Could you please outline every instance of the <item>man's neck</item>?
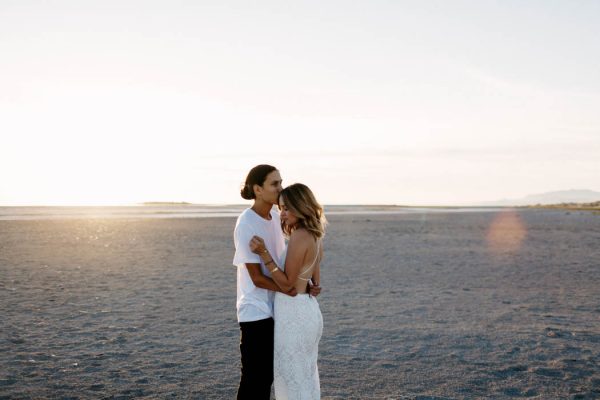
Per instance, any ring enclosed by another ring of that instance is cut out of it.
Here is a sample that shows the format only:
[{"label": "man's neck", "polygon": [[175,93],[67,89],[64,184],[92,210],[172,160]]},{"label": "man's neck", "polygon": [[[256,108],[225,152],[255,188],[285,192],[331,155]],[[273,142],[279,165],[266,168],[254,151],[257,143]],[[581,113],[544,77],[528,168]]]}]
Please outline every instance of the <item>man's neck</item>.
[{"label": "man's neck", "polygon": [[253,206],[251,207],[254,212],[255,212],[264,219],[269,220],[271,220],[270,210],[271,211],[273,205],[269,203],[267,203],[263,201],[255,201]]}]

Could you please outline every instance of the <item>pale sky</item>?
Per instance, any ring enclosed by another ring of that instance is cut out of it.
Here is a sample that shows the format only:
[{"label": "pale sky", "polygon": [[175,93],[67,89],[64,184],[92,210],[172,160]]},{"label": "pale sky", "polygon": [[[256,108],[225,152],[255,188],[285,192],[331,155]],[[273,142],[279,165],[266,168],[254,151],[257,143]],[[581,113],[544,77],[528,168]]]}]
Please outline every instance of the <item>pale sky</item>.
[{"label": "pale sky", "polygon": [[0,1],[0,205],[81,205],[128,204],[149,201],[183,201],[212,204],[243,203],[238,190],[249,169],[260,162],[277,165],[286,184],[301,182],[310,186],[323,204],[355,204],[464,205],[555,190],[600,188],[600,1],[257,1]]}]

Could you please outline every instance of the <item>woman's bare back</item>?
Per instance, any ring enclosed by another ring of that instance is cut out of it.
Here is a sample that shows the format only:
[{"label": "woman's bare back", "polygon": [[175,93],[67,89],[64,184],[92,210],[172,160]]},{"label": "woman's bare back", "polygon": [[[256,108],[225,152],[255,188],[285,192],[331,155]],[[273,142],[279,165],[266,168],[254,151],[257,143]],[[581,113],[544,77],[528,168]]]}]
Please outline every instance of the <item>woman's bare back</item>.
[{"label": "woman's bare back", "polygon": [[300,270],[299,274],[294,286],[298,294],[302,294],[307,292],[307,282],[311,279],[316,268],[318,268],[321,260],[322,251],[321,246],[321,242],[318,238],[313,245],[311,249],[308,250],[304,260],[309,260]]}]

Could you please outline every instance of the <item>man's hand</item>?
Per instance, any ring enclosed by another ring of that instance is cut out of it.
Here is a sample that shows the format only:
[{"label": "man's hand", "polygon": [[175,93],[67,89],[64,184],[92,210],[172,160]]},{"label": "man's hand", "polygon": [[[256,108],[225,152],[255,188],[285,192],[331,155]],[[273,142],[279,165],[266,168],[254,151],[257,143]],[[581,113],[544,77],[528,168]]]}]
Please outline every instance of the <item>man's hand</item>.
[{"label": "man's hand", "polygon": [[307,290],[310,295],[315,297],[319,295],[321,291],[321,287],[318,285],[311,285],[313,284],[309,281],[307,285]]},{"label": "man's hand", "polygon": [[298,296],[296,295],[298,294],[296,289],[294,288],[296,287],[293,287],[286,293],[285,294],[292,297]]}]

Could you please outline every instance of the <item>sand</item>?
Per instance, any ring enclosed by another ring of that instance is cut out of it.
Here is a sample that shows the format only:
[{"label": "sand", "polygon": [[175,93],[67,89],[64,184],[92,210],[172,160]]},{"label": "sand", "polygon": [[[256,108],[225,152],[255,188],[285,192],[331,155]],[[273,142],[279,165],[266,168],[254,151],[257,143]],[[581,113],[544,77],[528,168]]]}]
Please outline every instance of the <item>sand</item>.
[{"label": "sand", "polygon": [[[323,399],[600,398],[600,217],[587,212],[548,210],[521,210],[516,213],[481,212],[392,215],[332,215],[322,270],[323,293],[319,298],[324,320],[319,362]],[[234,399],[239,378],[239,331],[235,314],[235,267],[231,266],[233,218],[200,218],[192,219],[90,219],[0,222],[0,398],[27,398],[173,398]]]}]

